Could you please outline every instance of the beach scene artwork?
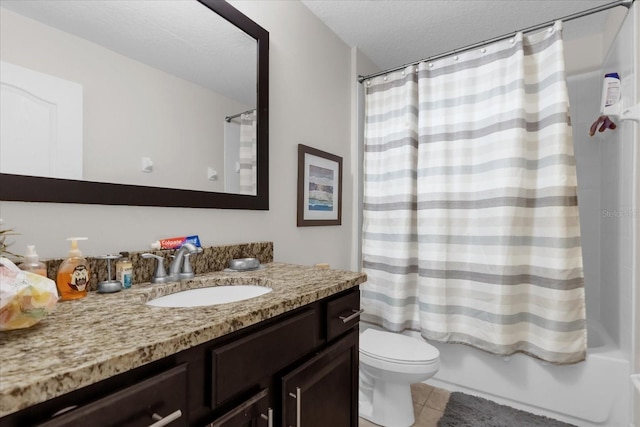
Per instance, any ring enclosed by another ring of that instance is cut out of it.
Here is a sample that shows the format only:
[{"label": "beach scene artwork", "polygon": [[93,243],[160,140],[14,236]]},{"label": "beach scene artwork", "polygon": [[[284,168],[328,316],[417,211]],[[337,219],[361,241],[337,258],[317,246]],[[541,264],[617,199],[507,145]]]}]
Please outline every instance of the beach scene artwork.
[{"label": "beach scene artwork", "polygon": [[335,181],[334,174],[334,170],[329,169],[313,165],[309,165],[309,171],[308,206],[308,211],[334,211],[334,185]]},{"label": "beach scene artwork", "polygon": [[297,226],[312,226],[341,225],[342,158],[304,145],[298,144],[298,181]]}]

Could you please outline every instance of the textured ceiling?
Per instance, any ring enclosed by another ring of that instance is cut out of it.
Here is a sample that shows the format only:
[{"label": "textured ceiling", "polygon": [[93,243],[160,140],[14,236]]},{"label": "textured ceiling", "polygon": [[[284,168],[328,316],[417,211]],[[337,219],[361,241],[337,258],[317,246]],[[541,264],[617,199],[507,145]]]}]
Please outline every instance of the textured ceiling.
[{"label": "textured ceiling", "polygon": [[[496,37],[609,3],[610,0],[373,0],[300,0],[349,46],[357,47],[382,70],[389,69]],[[607,12],[603,12],[568,22],[564,26],[565,40],[601,32]]]}]

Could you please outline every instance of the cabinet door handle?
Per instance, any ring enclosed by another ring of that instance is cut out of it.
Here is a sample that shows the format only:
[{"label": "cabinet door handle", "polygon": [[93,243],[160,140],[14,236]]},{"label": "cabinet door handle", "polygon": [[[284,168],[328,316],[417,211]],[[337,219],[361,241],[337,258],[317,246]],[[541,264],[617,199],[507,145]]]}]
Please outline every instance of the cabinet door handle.
[{"label": "cabinet door handle", "polygon": [[352,314],[348,316],[339,316],[339,319],[345,324],[354,319],[360,316],[364,311],[364,309],[359,309],[361,310],[352,310]]},{"label": "cabinet door handle", "polygon": [[262,419],[263,419],[267,420],[268,426],[269,427],[273,427],[273,409],[269,408],[268,411],[268,415],[262,414],[260,415]]},{"label": "cabinet door handle", "polygon": [[183,415],[180,409],[179,409],[165,417],[161,417],[161,416],[155,413],[152,415],[152,419],[156,422],[148,426],[151,427],[163,427],[178,419]]},{"label": "cabinet door handle", "polygon": [[296,399],[296,427],[301,427],[301,390],[298,386],[296,389],[296,394],[290,393],[289,392],[289,396],[295,399]]}]

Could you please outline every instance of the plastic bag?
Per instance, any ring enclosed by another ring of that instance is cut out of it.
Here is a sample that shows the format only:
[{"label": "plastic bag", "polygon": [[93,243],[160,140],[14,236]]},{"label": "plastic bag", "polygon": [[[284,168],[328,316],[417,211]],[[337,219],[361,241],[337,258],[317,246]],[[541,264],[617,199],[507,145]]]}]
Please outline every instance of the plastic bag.
[{"label": "plastic bag", "polygon": [[35,324],[48,315],[54,308],[58,300],[57,288],[53,280],[33,273],[20,270],[13,262],[6,258],[0,256],[0,331],[27,328]]}]

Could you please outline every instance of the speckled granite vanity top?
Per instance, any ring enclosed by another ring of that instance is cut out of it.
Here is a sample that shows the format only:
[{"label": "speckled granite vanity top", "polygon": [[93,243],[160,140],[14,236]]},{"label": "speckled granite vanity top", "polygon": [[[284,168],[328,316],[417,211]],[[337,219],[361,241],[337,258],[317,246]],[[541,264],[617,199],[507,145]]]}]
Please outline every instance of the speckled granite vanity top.
[{"label": "speckled granite vanity top", "polygon": [[[286,312],[363,283],[366,279],[365,274],[269,262],[264,269],[247,272],[216,272],[199,275],[194,279],[179,283],[133,285],[132,289],[113,294],[99,294],[92,292],[82,300],[60,302],[52,314],[32,328],[0,333],[0,417],[143,365]],[[153,298],[181,290],[223,284],[250,284],[269,286],[274,291],[252,299],[214,306],[190,308],[164,308],[147,306],[145,302]]]}]

